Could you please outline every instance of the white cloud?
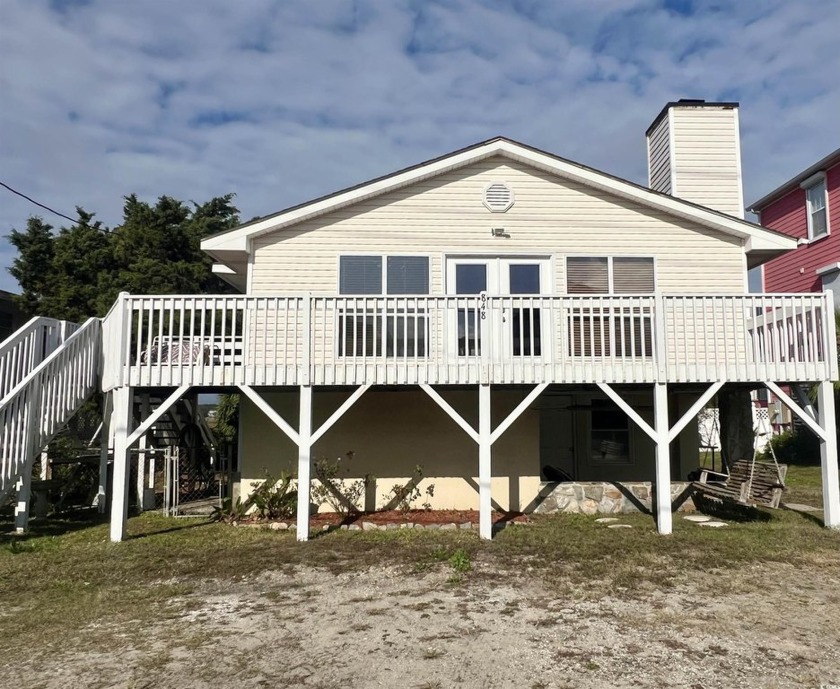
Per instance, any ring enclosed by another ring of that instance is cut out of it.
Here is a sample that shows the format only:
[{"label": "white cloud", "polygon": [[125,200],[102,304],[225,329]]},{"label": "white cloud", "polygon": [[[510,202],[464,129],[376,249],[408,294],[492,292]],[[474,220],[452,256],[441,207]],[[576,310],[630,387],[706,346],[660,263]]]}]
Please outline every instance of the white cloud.
[{"label": "white cloud", "polygon": [[[6,0],[0,11],[0,179],[67,214],[79,203],[111,225],[119,221],[123,194],[134,193],[151,200],[162,193],[199,201],[234,190],[244,220],[277,210],[500,133],[641,183],[646,180],[643,131],[665,102],[682,97],[741,100],[745,199],[752,200],[837,147],[840,94],[835,34],[840,22],[840,4],[819,2],[726,3],[698,0],[689,15],[669,11],[653,0],[603,0],[575,0],[553,3],[532,0],[376,3],[371,0],[319,2],[143,1]],[[5,192],[0,198],[0,234],[20,226],[36,208]],[[0,243],[0,262],[5,270],[13,254]],[[14,288],[4,269],[0,287]]]}]

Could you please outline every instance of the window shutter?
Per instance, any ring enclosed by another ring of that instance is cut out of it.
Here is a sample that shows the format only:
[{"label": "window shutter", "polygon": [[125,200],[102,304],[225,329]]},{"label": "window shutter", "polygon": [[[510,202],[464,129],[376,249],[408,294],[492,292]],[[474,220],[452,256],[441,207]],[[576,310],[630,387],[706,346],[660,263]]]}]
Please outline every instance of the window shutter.
[{"label": "window shutter", "polygon": [[340,256],[339,293],[345,295],[382,294],[382,258],[378,256]]},{"label": "window shutter", "polygon": [[607,258],[591,257],[567,257],[567,294],[609,294],[609,289],[608,263]]},{"label": "window shutter", "polygon": [[646,294],[653,293],[655,289],[654,282],[654,267],[652,258],[624,257],[614,257],[613,262],[613,294]]},{"label": "window shutter", "polygon": [[429,295],[429,257],[415,256],[388,256],[387,261],[387,294],[392,295],[418,294]]}]

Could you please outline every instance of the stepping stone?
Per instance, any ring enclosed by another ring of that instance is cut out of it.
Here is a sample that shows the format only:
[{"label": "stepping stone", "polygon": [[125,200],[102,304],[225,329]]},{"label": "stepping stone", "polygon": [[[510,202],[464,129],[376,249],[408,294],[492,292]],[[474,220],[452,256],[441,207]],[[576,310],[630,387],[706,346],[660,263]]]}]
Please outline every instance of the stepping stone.
[{"label": "stepping stone", "polygon": [[706,527],[719,528],[728,526],[728,524],[724,522],[718,521],[708,521],[704,522],[701,522],[697,524],[702,527]]},{"label": "stepping stone", "polygon": [[604,518],[599,518],[595,520],[594,519],[595,523],[611,523],[619,521],[619,519],[618,518],[610,517],[602,517]]},{"label": "stepping stone", "polygon": [[610,524],[606,527],[611,529],[620,528],[632,528],[632,525],[628,524]]},{"label": "stepping stone", "polygon": [[784,507],[791,510],[801,512],[816,512],[821,511],[820,508],[804,504],[792,503],[784,503]]},{"label": "stepping stone", "polygon": [[691,522],[700,523],[712,521],[711,517],[704,515],[687,515],[682,518]]}]

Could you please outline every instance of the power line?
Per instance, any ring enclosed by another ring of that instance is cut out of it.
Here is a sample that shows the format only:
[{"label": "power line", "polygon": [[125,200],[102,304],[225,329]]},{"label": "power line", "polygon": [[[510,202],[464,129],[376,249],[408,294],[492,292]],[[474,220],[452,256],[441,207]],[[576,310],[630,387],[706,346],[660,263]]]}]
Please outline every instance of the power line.
[{"label": "power line", "polygon": [[33,204],[50,212],[56,215],[66,219],[74,223],[77,223],[79,219],[70,217],[47,206],[18,191],[0,180],[0,185],[15,194],[25,199]]}]

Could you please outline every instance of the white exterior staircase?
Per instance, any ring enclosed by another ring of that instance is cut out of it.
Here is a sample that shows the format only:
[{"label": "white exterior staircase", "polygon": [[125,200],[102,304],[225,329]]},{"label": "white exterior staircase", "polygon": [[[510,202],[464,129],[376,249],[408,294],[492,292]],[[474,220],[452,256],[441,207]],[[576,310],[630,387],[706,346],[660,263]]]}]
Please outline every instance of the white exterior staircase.
[{"label": "white exterior staircase", "polygon": [[[33,466],[42,449],[49,444],[92,394],[100,388],[102,363],[102,319],[92,318],[82,325],[43,317],[35,317],[0,344],[0,505],[14,489],[29,491],[23,483],[31,481]],[[201,439],[215,458],[215,445],[211,431],[196,412],[193,401],[182,399],[159,418],[147,435],[150,448],[162,448],[179,444],[181,432],[190,419],[195,419]],[[135,413],[138,423],[163,402],[159,395],[146,394],[144,411],[142,395],[135,396]],[[26,510],[28,506],[21,503],[17,511]],[[105,437],[99,442],[109,442]]]},{"label": "white exterior staircase", "polygon": [[67,422],[98,387],[101,361],[101,320],[93,317],[81,326],[64,321],[35,317],[0,345],[0,503],[17,486],[30,480],[34,461],[40,451]]}]

